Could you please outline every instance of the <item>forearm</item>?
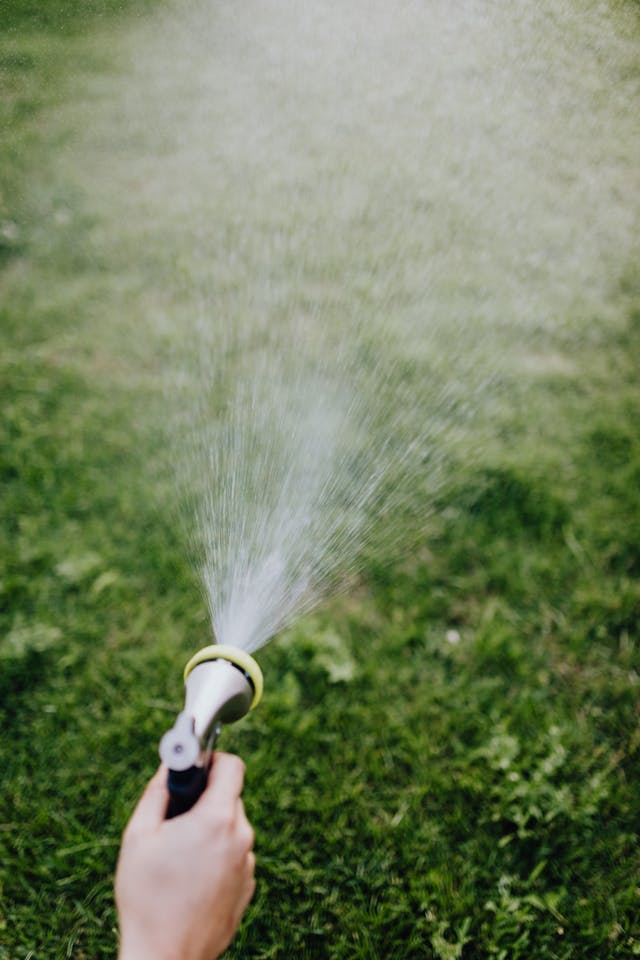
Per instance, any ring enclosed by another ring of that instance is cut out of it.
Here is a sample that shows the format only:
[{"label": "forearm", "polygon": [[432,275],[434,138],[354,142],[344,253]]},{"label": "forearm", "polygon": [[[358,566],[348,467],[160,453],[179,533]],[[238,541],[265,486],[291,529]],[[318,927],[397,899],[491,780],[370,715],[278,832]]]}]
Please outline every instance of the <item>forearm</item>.
[{"label": "forearm", "polygon": [[115,881],[115,890],[121,937],[117,960],[215,960],[227,949],[254,891],[253,831],[245,815],[241,797],[244,768],[239,758],[217,753],[212,781],[191,811],[170,820],[165,819],[167,804],[166,769],[161,768],[148,786],[125,831]]}]

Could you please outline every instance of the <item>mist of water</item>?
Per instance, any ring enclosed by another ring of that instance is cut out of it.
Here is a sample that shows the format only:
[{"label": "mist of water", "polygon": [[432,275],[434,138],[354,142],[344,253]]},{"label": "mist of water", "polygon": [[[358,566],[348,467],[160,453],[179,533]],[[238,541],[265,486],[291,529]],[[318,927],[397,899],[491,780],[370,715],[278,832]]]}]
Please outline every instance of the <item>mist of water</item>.
[{"label": "mist of water", "polygon": [[[356,323],[346,323],[338,336],[329,337],[321,330],[321,318],[290,318],[276,329],[264,329],[256,344],[254,327],[225,334],[205,315],[192,342],[198,345],[197,363],[192,360],[172,403],[183,411],[174,435],[190,512],[195,519],[192,539],[204,582],[216,640],[253,651],[328,593],[347,586],[359,568],[363,550],[374,540],[378,550],[394,556],[400,538],[409,538],[411,523],[423,523],[463,442],[467,457],[473,453],[469,430],[484,385],[477,375],[461,378],[462,359],[444,376],[435,363],[432,373],[401,358],[397,345],[379,330],[374,339]],[[463,359],[467,367],[472,350]]]},{"label": "mist of water", "polygon": [[73,176],[97,221],[108,226],[94,240],[121,249],[127,309],[116,347],[132,340],[132,303],[139,318],[140,355],[146,359],[151,344],[178,360],[180,376],[169,377],[170,446],[193,521],[193,539],[217,639],[254,649],[317,599],[349,580],[370,540],[393,546],[428,514],[454,466],[491,441],[491,404],[502,382],[502,413],[516,393],[550,371],[568,381],[579,374],[571,345],[591,336],[596,323],[620,321],[611,295],[638,250],[637,14],[633,4],[576,0],[433,2],[267,0],[257,3],[168,0],[165,9],[118,39],[123,68],[119,80],[94,77],[83,107],[73,104],[73,128],[84,132],[75,152]]}]

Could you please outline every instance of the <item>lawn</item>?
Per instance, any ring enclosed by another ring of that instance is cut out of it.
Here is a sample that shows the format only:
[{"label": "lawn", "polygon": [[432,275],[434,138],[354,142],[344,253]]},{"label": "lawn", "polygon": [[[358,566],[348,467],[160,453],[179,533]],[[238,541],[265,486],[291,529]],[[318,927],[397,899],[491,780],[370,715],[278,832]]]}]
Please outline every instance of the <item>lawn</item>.
[{"label": "lawn", "polygon": [[[228,958],[360,960],[617,960],[640,955],[640,696],[640,397],[639,142],[636,113],[640,41],[637,3],[528,3],[406,4],[270,1],[263,4],[4,0],[0,5],[0,385],[1,398],[0,737],[0,960],[113,957],[117,938],[111,883],[121,832],[157,757],[157,743],[180,709],[182,664],[212,637],[207,606],[184,522],[175,436],[202,384],[222,411],[233,383],[252,378],[253,356],[274,348],[300,377],[302,359],[284,346],[290,329],[317,328],[321,365],[340,355],[331,387],[361,391],[356,411],[371,433],[358,453],[386,469],[369,539],[340,554],[338,590],[256,653],[265,676],[265,699],[256,712],[223,734],[222,747],[240,752],[247,765],[245,805],[256,830],[257,892]],[[398,468],[399,452],[415,438],[419,455]]]}]

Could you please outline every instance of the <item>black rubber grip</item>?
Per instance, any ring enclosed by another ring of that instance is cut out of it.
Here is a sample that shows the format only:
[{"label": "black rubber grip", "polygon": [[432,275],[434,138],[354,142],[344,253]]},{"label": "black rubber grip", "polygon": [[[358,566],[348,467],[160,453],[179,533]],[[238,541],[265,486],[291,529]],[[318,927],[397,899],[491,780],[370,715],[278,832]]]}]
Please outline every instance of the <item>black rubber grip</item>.
[{"label": "black rubber grip", "polygon": [[209,767],[193,766],[184,771],[178,771],[170,770],[168,776],[168,787],[170,795],[166,818],[169,819],[186,812],[194,805],[205,789],[207,784],[209,771]]}]

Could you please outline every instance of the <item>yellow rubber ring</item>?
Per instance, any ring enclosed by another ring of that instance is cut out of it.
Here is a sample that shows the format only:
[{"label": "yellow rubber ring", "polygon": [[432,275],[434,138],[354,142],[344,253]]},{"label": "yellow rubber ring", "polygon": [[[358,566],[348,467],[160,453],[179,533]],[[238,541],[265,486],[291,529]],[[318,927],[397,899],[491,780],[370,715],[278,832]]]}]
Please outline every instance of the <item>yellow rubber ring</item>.
[{"label": "yellow rubber ring", "polygon": [[252,656],[242,649],[227,645],[212,644],[203,648],[194,655],[187,663],[184,670],[184,677],[185,681],[193,669],[198,665],[204,662],[219,659],[227,660],[241,669],[250,677],[254,690],[254,694],[250,709],[255,708],[261,700],[264,684],[262,671]]}]

